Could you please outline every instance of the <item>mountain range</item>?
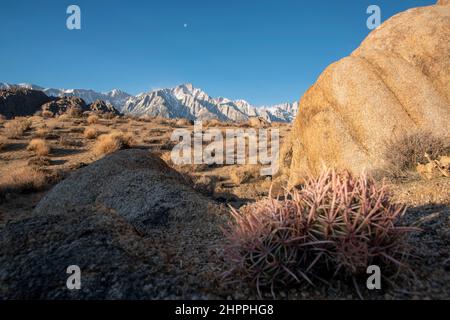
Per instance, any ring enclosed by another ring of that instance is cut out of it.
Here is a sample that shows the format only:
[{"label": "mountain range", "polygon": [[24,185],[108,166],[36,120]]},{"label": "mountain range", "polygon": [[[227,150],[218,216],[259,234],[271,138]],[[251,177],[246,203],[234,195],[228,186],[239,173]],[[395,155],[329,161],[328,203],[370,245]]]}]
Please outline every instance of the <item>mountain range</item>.
[{"label": "mountain range", "polygon": [[172,88],[159,89],[133,96],[123,91],[116,89],[106,92],[98,92],[87,89],[63,89],[45,88],[31,84],[12,84],[0,82],[0,89],[7,89],[13,87],[19,87],[42,91],[48,96],[58,97],[69,96],[76,96],[82,98],[88,105],[96,100],[102,100],[112,105],[119,111],[125,114],[137,116],[159,116],[169,118],[186,118],[192,120],[201,120],[218,119],[222,121],[244,121],[252,117],[261,117],[269,122],[292,122],[297,112],[298,103],[287,103],[271,106],[256,107],[244,100],[232,100],[222,97],[216,98],[210,97],[207,93],[191,84],[185,84]]}]

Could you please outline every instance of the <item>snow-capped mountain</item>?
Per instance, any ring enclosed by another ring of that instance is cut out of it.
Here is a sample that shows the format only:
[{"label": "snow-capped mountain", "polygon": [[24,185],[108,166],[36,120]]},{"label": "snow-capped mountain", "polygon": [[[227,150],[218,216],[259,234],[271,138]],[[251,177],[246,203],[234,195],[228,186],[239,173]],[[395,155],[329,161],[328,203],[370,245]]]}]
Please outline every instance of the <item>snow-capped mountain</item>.
[{"label": "snow-capped mountain", "polygon": [[224,97],[217,98],[213,98],[200,89],[196,88],[191,84],[185,84],[169,89],[161,89],[138,95],[129,99],[121,111],[127,114],[131,114],[139,116],[147,115],[174,118],[186,118],[194,120],[199,120],[218,119],[224,121],[244,121],[251,117],[261,117],[270,122],[291,122],[295,117],[297,110],[297,103],[289,103],[268,107],[256,107],[244,100],[239,100],[233,101]]},{"label": "snow-capped mountain", "polygon": [[298,105],[297,101],[292,103],[285,103],[272,106],[268,107],[263,107],[260,109],[266,110],[269,114],[273,122],[291,122],[294,120],[298,110]]},{"label": "snow-capped mountain", "polygon": [[133,96],[127,93],[117,89],[104,93],[100,93],[92,90],[78,89],[63,89],[43,88],[35,85],[27,84],[22,84],[14,85],[6,83],[0,83],[0,89],[10,88],[16,86],[43,91],[49,96],[61,97],[62,96],[77,96],[83,99],[87,103],[91,103],[98,99],[102,100],[112,105],[118,110],[123,113],[138,116],[159,116],[169,118],[185,118],[193,120],[201,120],[218,119],[222,121],[243,121],[247,120],[251,117],[261,117],[270,122],[290,122],[294,119],[297,112],[298,103],[288,103],[266,107],[256,107],[244,100],[231,100],[223,97],[215,98],[211,97],[205,92],[191,84],[184,84],[173,88],[159,89]]},{"label": "snow-capped mountain", "polygon": [[13,87],[19,87],[36,90],[42,91],[48,96],[58,97],[69,96],[76,96],[81,98],[88,104],[92,103],[96,100],[102,100],[112,105],[120,111],[121,108],[130,97],[132,96],[122,91],[117,89],[107,92],[102,93],[91,90],[81,89],[64,89],[44,88],[36,85],[24,83],[19,84],[15,84],[3,83],[0,82],[0,89],[7,89]]},{"label": "snow-capped mountain", "polygon": [[0,89],[10,89],[14,87],[18,87],[30,89],[42,91],[45,89],[36,85],[24,83],[16,84],[12,84],[8,83],[0,82]]}]

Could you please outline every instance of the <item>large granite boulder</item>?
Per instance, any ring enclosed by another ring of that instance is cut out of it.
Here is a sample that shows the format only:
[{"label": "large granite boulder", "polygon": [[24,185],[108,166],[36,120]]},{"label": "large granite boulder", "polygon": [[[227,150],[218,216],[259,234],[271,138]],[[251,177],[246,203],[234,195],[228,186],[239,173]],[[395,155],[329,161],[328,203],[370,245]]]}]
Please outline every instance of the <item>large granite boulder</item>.
[{"label": "large granite boulder", "polygon": [[[194,191],[184,177],[169,167],[159,158],[143,150],[126,150],[120,151],[77,171],[52,189],[41,201],[35,209],[31,218],[7,224],[0,229],[0,297],[7,299],[55,299],[129,299],[152,298],[204,298],[212,283],[205,279],[214,269],[213,247],[220,237],[218,217],[219,207]],[[81,290],[68,290],[66,268],[71,265],[78,265],[82,271]]]},{"label": "large granite boulder", "polygon": [[384,153],[386,144],[394,137],[399,138],[418,130],[441,136],[450,136],[450,6],[446,0],[437,5],[412,9],[394,16],[371,33],[351,55],[329,66],[322,74],[317,81],[305,94],[301,100],[298,114],[294,123],[288,153],[292,158],[290,165],[290,185],[301,183],[303,177],[309,173],[316,173],[324,165],[342,169],[348,169],[356,173],[363,171],[377,172],[385,167]]},{"label": "large granite boulder", "polygon": [[155,226],[162,225],[173,219],[185,219],[188,215],[204,209],[207,204],[188,184],[188,179],[166,165],[166,163],[158,157],[144,150],[124,150],[102,159],[76,172],[55,187],[44,197],[35,210],[36,214],[71,214],[88,210],[94,210],[100,207],[107,210],[112,210],[132,225],[142,234],[149,234]]}]

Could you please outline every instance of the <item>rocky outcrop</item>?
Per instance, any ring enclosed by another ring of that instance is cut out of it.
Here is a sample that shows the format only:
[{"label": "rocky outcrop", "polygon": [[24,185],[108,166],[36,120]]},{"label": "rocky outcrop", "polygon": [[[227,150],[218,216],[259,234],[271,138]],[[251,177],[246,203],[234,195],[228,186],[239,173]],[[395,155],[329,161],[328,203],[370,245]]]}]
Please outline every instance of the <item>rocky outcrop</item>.
[{"label": "rocky outcrop", "polygon": [[102,100],[96,100],[96,101],[89,105],[90,112],[91,111],[98,113],[109,113],[117,115],[121,114],[110,104],[109,104]]},{"label": "rocky outcrop", "polygon": [[39,91],[22,88],[11,88],[4,90],[0,90],[0,115],[2,115],[9,119],[13,118],[17,116],[29,116],[34,114],[40,110],[41,105],[51,100],[43,92]]},{"label": "rocky outcrop", "polygon": [[299,112],[293,126],[290,151],[285,154],[292,154],[290,166],[290,183],[294,185],[300,182],[307,173],[315,173],[324,165],[335,167],[339,169],[345,168],[357,173],[365,169],[373,173],[385,167],[384,148],[393,137],[399,138],[415,130],[422,130],[438,135],[450,135],[450,7],[447,1],[440,1],[440,5],[412,9],[395,16],[373,31],[351,55],[329,66],[322,74],[317,81],[305,94],[300,102]]},{"label": "rocky outcrop", "polygon": [[49,111],[55,114],[61,114],[65,113],[68,109],[73,108],[78,108],[81,112],[88,111],[89,109],[84,100],[78,97],[63,97],[59,98],[52,98],[54,100],[42,105],[42,111]]},{"label": "rocky outcrop", "polygon": [[78,97],[72,96],[65,97],[53,98],[53,101],[47,103],[42,106],[42,111],[46,110],[51,112],[54,114],[61,114],[65,113],[68,109],[73,108],[79,109],[81,113],[91,111],[97,113],[109,113],[119,115],[120,113],[111,105],[102,100],[96,100],[91,105],[87,105],[84,100]]},{"label": "rocky outcrop", "polygon": [[[0,245],[0,297],[9,299],[22,298],[127,299],[193,297],[202,297],[205,286],[210,285],[202,277],[211,267],[213,260],[209,251],[219,235],[216,206],[195,192],[184,177],[169,167],[159,158],[143,150],[124,150],[107,157],[75,172],[51,190],[36,207],[32,218],[8,224],[1,230]],[[71,291],[66,288],[66,268],[71,265],[78,265],[82,272],[82,289]],[[190,277],[199,274],[198,283],[184,287],[183,283]],[[179,292],[173,288],[184,288]]]}]

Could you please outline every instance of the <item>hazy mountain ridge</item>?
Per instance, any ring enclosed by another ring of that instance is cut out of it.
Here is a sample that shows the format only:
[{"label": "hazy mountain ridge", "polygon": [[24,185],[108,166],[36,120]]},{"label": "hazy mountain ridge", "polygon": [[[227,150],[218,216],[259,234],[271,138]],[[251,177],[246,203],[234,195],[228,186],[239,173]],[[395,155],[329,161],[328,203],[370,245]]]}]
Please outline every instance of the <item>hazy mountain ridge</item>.
[{"label": "hazy mountain ridge", "polygon": [[96,100],[102,100],[112,105],[118,110],[123,113],[137,116],[159,116],[169,118],[185,118],[193,120],[199,120],[218,119],[222,121],[244,121],[251,117],[261,117],[270,122],[290,122],[294,119],[297,112],[298,103],[287,103],[266,107],[256,107],[244,100],[232,100],[222,97],[216,98],[210,97],[207,93],[191,84],[185,84],[172,88],[159,89],[133,96],[116,88],[108,92],[97,92],[93,90],[85,89],[63,89],[45,88],[31,84],[18,84],[0,83],[0,89],[5,89],[18,86],[42,91],[49,96],[61,97],[66,96],[76,96],[82,98],[88,104],[92,103]]}]

